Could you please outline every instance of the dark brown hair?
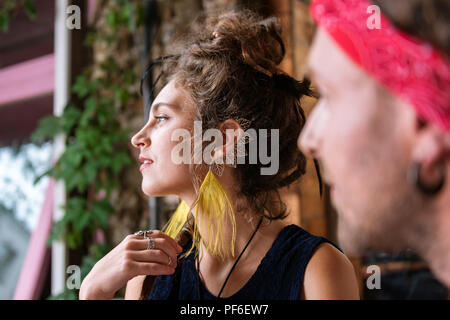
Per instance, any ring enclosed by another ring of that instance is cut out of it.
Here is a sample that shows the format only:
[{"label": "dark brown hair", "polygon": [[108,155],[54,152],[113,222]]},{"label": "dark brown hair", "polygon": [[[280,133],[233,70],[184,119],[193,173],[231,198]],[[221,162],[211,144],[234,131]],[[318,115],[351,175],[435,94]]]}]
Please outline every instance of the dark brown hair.
[{"label": "dark brown hair", "polygon": [[174,53],[168,64],[166,70],[190,95],[197,109],[196,120],[201,120],[203,129],[216,128],[226,119],[245,119],[253,129],[268,129],[270,146],[270,129],[279,129],[279,171],[273,175],[261,175],[260,170],[264,165],[258,161],[256,164],[249,164],[246,158],[245,164],[238,164],[235,172],[240,188],[239,193],[246,197],[247,202],[258,215],[262,215],[271,220],[284,218],[287,214],[286,207],[280,198],[279,189],[289,185],[299,178],[305,171],[306,160],[303,154],[298,150],[296,142],[305,121],[304,114],[300,104],[300,98],[304,95],[311,95],[308,81],[300,82],[281,71],[279,65],[285,56],[285,48],[281,35],[281,28],[276,17],[264,19],[249,10],[241,10],[226,13],[194,25],[193,29]]},{"label": "dark brown hair", "polygon": [[[300,82],[282,72],[279,66],[285,55],[285,49],[281,34],[281,28],[276,18],[263,19],[251,11],[242,10],[229,12],[203,21],[199,20],[190,33],[172,54],[159,61],[163,61],[164,71],[169,78],[173,79],[187,91],[196,107],[196,120],[202,120],[202,129],[216,128],[227,119],[244,120],[254,129],[279,129],[279,171],[273,175],[261,175],[260,170],[264,165],[259,161],[255,164],[249,164],[246,158],[245,164],[238,164],[235,171],[239,187],[239,192],[257,215],[264,216],[270,220],[281,219],[287,215],[286,207],[279,194],[279,189],[289,185],[295,181],[305,172],[306,160],[303,154],[297,149],[297,139],[305,122],[305,117],[299,101],[303,95],[312,95],[309,81]],[[147,276],[144,281],[141,293],[141,299],[148,299],[156,277]],[[189,237],[184,235],[185,240],[175,239],[180,243],[185,243]],[[184,226],[188,234],[192,223]],[[174,275],[174,288],[178,280]],[[149,68],[142,79],[146,78]],[[179,267],[175,273],[179,275]]]}]

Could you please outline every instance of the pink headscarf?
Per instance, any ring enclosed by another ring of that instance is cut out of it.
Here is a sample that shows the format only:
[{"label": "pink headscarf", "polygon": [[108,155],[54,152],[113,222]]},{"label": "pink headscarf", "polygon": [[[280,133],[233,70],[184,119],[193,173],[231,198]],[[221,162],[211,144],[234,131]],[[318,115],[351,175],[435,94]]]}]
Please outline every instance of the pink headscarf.
[{"label": "pink headscarf", "polygon": [[397,29],[381,14],[379,26],[374,25],[370,19],[373,13],[370,9],[373,4],[367,0],[316,0],[311,4],[310,11],[315,20],[337,43],[351,59],[389,90],[412,105],[420,117],[437,125],[445,131],[450,131],[450,69],[448,61],[432,46],[411,36]]}]

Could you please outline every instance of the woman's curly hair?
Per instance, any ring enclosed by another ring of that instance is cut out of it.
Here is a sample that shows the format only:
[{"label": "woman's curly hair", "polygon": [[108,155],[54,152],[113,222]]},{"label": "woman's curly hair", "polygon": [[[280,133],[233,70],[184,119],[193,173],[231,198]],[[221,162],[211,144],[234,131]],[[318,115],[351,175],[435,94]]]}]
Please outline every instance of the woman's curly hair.
[{"label": "woman's curly hair", "polygon": [[[306,159],[297,147],[297,139],[306,119],[299,101],[303,95],[312,95],[309,81],[300,82],[281,71],[279,66],[285,55],[285,49],[278,20],[274,17],[264,19],[250,10],[240,10],[225,13],[193,25],[193,29],[183,39],[164,63],[164,72],[179,85],[188,92],[196,108],[195,120],[202,121],[202,129],[216,128],[227,119],[245,119],[253,130],[279,129],[279,171],[273,175],[260,175],[260,169],[265,165],[259,161],[255,163],[238,164],[235,171],[239,187],[238,192],[246,198],[246,205],[252,206],[252,211],[271,220],[284,218],[287,214],[285,205],[281,200],[279,189],[289,185],[305,173]],[[270,146],[270,133],[267,142]]]},{"label": "woman's curly hair", "polygon": [[[237,181],[238,193],[244,201],[236,201],[236,212],[248,205],[257,216],[263,216],[270,220],[283,219],[287,214],[286,206],[281,199],[279,189],[294,183],[305,171],[306,159],[297,147],[297,139],[305,122],[305,116],[300,104],[303,95],[313,95],[309,88],[309,81],[299,82],[280,70],[279,65],[285,56],[285,48],[281,35],[281,28],[276,18],[264,19],[249,10],[239,10],[223,14],[194,25],[194,29],[175,48],[174,52],[158,61],[163,61],[163,71],[170,80],[174,79],[189,95],[196,107],[195,120],[200,120],[204,131],[210,128],[218,128],[222,122],[228,119],[244,119],[252,129],[279,130],[279,169],[275,175],[261,175],[260,170],[264,165],[258,158],[256,164],[252,163],[237,164],[235,171]],[[146,276],[141,293],[141,299],[148,299],[155,277]],[[149,71],[148,68],[141,82],[141,89],[143,80]],[[247,155],[249,145],[245,144]]]}]

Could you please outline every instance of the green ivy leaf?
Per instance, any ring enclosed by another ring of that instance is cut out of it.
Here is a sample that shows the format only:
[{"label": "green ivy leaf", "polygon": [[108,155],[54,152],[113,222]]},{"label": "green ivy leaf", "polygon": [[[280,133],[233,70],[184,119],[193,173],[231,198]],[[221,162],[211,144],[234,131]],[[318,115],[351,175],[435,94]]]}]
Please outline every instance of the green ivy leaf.
[{"label": "green ivy leaf", "polygon": [[115,211],[107,199],[103,199],[95,202],[92,204],[92,208],[91,211],[93,215],[93,219],[97,222],[98,222],[100,227],[106,227],[108,220],[109,215]]},{"label": "green ivy leaf", "polygon": [[33,0],[25,0],[24,4],[24,8],[26,13],[30,20],[35,21],[37,16],[35,4]]},{"label": "green ivy leaf", "polygon": [[73,226],[75,231],[77,232],[81,232],[87,227],[90,222],[91,218],[89,212],[85,211],[83,211],[82,214],[79,214],[76,220],[73,221]]},{"label": "green ivy leaf", "polygon": [[51,247],[52,242],[56,240],[61,240],[63,237],[65,233],[66,229],[66,225],[65,221],[61,220],[56,222],[55,222],[52,227],[49,237],[47,240],[47,243],[46,243],[48,247]]},{"label": "green ivy leaf", "polygon": [[83,75],[81,75],[76,78],[75,83],[72,88],[72,92],[76,94],[77,94],[78,97],[82,99],[83,98],[89,93],[89,88],[88,79]]},{"label": "green ivy leaf", "polygon": [[67,233],[66,240],[67,245],[70,249],[74,249],[78,247],[82,244],[82,233],[74,230],[71,231],[73,232]]},{"label": "green ivy leaf", "polygon": [[58,133],[62,132],[61,119],[58,117],[52,116],[49,116],[42,118],[39,122],[38,128],[35,130],[31,137],[32,142],[33,142],[37,143],[49,138],[54,138]]},{"label": "green ivy leaf", "polygon": [[51,168],[47,170],[34,179],[33,184],[34,185],[36,185],[43,177],[48,176],[52,176],[53,170],[53,168]]},{"label": "green ivy leaf", "polygon": [[91,183],[93,181],[97,174],[97,167],[95,163],[94,162],[90,162],[86,164],[83,169],[85,174],[85,178],[87,183]]},{"label": "green ivy leaf", "polygon": [[98,107],[97,101],[94,97],[90,97],[84,102],[85,109],[80,120],[80,121],[79,125],[85,127],[87,126],[89,121],[92,117]]},{"label": "green ivy leaf", "polygon": [[82,113],[81,112],[75,105],[71,104],[70,104],[65,108],[64,113],[62,119],[62,129],[63,129],[65,133],[69,134],[72,129],[76,124],[79,120]]},{"label": "green ivy leaf", "polygon": [[125,165],[129,165],[133,162],[132,161],[130,157],[126,152],[121,151],[116,153],[111,163],[111,167],[112,167],[114,173],[119,173]]}]

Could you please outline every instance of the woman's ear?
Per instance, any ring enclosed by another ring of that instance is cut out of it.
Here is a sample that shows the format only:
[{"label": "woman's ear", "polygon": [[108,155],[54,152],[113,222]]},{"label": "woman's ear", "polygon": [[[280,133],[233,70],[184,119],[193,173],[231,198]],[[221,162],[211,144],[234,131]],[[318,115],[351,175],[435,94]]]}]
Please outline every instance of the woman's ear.
[{"label": "woman's ear", "polygon": [[237,142],[242,136],[244,132],[240,125],[236,120],[232,119],[228,119],[220,124],[219,129],[222,133],[223,139],[223,145],[215,148],[214,151],[213,160],[219,159],[229,155],[230,159],[223,159],[226,164],[230,161],[234,161],[235,146]]}]

